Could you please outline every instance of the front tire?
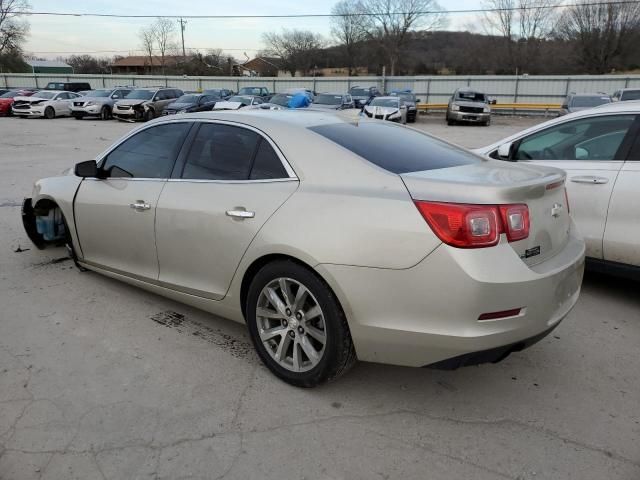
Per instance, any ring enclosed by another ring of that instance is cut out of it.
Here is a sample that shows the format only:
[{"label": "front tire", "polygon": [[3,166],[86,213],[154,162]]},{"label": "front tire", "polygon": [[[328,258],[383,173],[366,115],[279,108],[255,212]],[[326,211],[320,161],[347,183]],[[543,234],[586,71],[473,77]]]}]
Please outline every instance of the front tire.
[{"label": "front tire", "polygon": [[314,272],[288,259],[267,264],[256,274],[249,287],[246,304],[246,319],[252,341],[263,363],[278,377],[288,383],[300,387],[314,387],[339,377],[355,363],[356,356],[346,318],[333,292]]},{"label": "front tire", "polygon": [[45,118],[50,120],[55,118],[55,110],[51,107],[50,106],[45,108],[44,114]]},{"label": "front tire", "polygon": [[108,106],[103,106],[100,113],[100,118],[103,120],[108,120],[112,118],[111,115],[111,111]]},{"label": "front tire", "polygon": [[155,115],[154,116],[154,111],[150,109],[149,109],[144,113],[143,118],[143,119],[146,123],[147,122],[154,119]]}]

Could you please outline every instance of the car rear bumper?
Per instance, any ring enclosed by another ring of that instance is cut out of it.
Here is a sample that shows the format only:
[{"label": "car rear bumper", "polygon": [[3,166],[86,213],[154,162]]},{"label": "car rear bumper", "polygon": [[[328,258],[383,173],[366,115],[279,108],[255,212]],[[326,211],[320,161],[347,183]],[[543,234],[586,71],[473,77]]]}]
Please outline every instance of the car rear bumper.
[{"label": "car rear bumper", "polygon": [[[499,360],[509,353],[532,344],[531,339],[544,336],[568,314],[578,299],[584,268],[585,243],[572,231],[565,247],[550,259],[529,268],[508,243],[504,242],[495,247],[479,250],[458,249],[442,245],[414,267],[403,270],[378,269],[340,265],[320,265],[316,268],[330,284],[338,296],[345,310],[358,356],[361,360],[411,366],[446,365],[465,364],[477,360]],[[481,314],[518,309],[523,309],[516,315],[494,320],[478,320]],[[486,351],[494,351],[487,355],[480,355]]]}]

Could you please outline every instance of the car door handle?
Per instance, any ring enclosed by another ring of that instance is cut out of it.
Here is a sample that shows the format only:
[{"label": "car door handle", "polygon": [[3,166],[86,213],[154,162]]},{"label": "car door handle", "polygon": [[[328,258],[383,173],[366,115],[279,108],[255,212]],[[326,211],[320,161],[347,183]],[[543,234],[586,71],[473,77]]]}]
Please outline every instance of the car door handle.
[{"label": "car door handle", "polygon": [[141,200],[140,200],[133,203],[129,204],[130,208],[131,208],[137,211],[150,210],[151,206],[145,202]]},{"label": "car door handle", "polygon": [[249,211],[247,211],[243,209],[237,209],[233,210],[230,210],[226,211],[226,215],[230,217],[242,219],[253,218],[255,217],[255,212]]},{"label": "car door handle", "polygon": [[589,176],[574,176],[576,177],[571,177],[571,181],[575,183],[598,184],[604,184],[608,183],[609,179],[605,177]]}]

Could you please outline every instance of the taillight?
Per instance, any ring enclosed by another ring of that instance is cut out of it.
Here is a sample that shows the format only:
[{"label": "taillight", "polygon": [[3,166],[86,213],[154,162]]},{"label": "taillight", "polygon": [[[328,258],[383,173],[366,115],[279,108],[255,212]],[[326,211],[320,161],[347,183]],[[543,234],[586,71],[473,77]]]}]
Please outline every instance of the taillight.
[{"label": "taillight", "polygon": [[527,205],[523,204],[505,205],[484,205],[415,201],[415,205],[436,235],[446,244],[460,248],[478,248],[494,246],[499,242],[500,233],[506,233],[508,241],[516,241],[529,237],[529,213]]}]

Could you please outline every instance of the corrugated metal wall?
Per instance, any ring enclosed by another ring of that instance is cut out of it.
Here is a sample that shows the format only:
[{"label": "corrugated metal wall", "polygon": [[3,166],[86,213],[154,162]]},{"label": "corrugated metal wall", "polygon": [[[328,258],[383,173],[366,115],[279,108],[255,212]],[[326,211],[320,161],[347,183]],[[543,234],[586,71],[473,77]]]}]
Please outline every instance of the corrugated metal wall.
[{"label": "corrugated metal wall", "polygon": [[420,100],[425,103],[444,103],[457,87],[468,86],[481,90],[501,102],[548,103],[559,103],[569,92],[584,93],[593,93],[600,92],[611,94],[619,88],[632,87],[640,87],[640,75],[544,76],[448,76],[378,77],[224,77],[150,76],[128,75],[84,75],[0,74],[0,87],[44,87],[49,81],[88,81],[94,89],[121,85],[152,86],[171,86],[185,90],[195,90],[211,88],[229,88],[235,91],[244,86],[265,86],[276,93],[297,87],[307,88],[320,92],[345,92],[353,85],[374,86],[386,91],[405,89],[410,89],[415,92]]}]

